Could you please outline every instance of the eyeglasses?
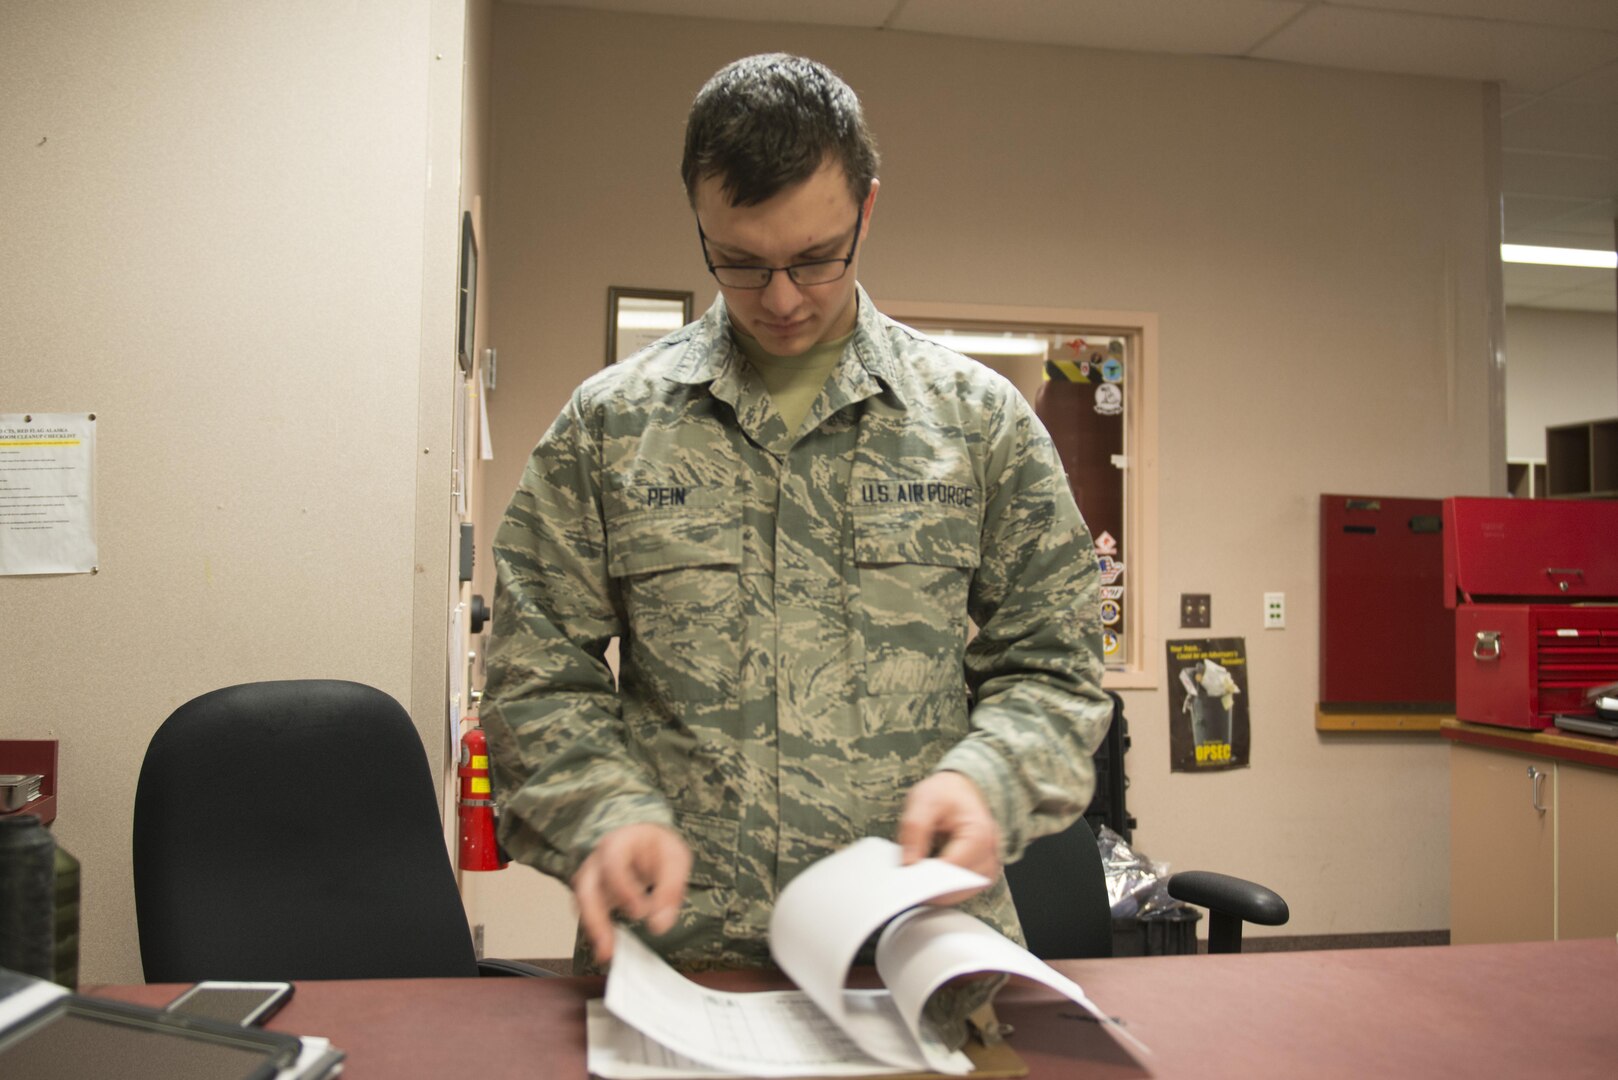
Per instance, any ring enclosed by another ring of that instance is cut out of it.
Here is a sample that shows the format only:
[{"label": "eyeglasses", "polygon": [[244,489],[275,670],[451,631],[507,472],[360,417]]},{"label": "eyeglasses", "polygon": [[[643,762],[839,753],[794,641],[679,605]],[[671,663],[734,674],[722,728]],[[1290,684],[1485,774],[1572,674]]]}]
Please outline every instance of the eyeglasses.
[{"label": "eyeglasses", "polygon": [[723,287],[757,291],[766,288],[777,271],[784,271],[794,283],[800,286],[810,286],[828,284],[844,277],[855,255],[863,221],[863,204],[858,211],[851,246],[846,257],[810,261],[779,267],[756,265],[715,265],[708,253],[705,234],[698,218],[699,238],[708,270]]}]

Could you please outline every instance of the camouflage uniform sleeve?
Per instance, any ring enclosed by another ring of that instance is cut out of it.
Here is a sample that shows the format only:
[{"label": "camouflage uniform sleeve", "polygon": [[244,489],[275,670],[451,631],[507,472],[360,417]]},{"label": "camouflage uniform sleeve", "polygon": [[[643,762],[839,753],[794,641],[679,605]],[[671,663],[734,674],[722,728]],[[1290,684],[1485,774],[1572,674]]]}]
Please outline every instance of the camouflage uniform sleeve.
[{"label": "camouflage uniform sleeve", "polygon": [[962,772],[979,785],[1002,831],[1002,861],[1015,861],[1029,841],[1064,828],[1085,810],[1096,786],[1091,754],[1106,734],[1112,706],[1102,687],[1098,568],[1091,538],[1075,504],[1056,449],[1022,397],[1012,391],[1000,411],[988,454],[981,562],[969,596],[969,612],[980,631],[966,649],[965,667],[974,702],[969,735],[946,754],[937,768]]},{"label": "camouflage uniform sleeve", "polygon": [[494,540],[497,585],[481,720],[488,736],[501,842],[515,859],[567,881],[603,834],[637,821],[672,825],[672,814],[645,768],[628,751],[619,696],[604,654],[622,626],[607,565],[596,450],[577,394],[534,451]]}]

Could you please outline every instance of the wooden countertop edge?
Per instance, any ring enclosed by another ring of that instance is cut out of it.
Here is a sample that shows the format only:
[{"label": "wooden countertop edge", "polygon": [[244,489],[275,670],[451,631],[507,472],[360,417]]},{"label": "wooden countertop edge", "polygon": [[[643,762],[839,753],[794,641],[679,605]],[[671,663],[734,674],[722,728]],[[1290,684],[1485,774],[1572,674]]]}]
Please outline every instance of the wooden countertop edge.
[{"label": "wooden countertop edge", "polygon": [[1378,732],[1439,733],[1440,723],[1447,718],[1437,714],[1426,714],[1324,711],[1317,705],[1315,717],[1315,727],[1317,731],[1330,732]]},{"label": "wooden countertop edge", "polygon": [[1444,719],[1441,725],[1440,735],[1455,742],[1533,754],[1609,769],[1618,769],[1618,741],[1549,729],[1534,731],[1469,723],[1454,719]]}]

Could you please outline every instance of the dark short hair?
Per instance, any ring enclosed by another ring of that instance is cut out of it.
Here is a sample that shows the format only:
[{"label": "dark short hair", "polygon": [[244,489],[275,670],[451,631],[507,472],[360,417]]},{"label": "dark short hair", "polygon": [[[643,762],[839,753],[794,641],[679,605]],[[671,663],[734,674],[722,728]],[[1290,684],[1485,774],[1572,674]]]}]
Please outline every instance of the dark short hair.
[{"label": "dark short hair", "polygon": [[688,118],[681,172],[689,198],[694,203],[696,184],[705,177],[717,177],[732,206],[758,205],[790,186],[810,178],[829,158],[841,164],[856,204],[862,203],[878,168],[878,153],[856,94],[839,76],[817,61],[782,53],[746,56],[721,68],[698,92]]}]

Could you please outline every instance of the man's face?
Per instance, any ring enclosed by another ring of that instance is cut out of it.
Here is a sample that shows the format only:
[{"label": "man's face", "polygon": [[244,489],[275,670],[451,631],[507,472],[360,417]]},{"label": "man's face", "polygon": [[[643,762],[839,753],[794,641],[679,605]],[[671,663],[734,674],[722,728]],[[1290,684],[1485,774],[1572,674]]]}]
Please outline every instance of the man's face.
[{"label": "man's face", "polygon": [[[850,194],[842,166],[830,161],[808,179],[754,206],[730,206],[719,179],[707,176],[697,183],[694,204],[710,262],[715,265],[782,267],[820,260],[845,258],[855,246],[856,220],[861,241],[869,226],[877,185],[874,180],[862,211]],[[800,286],[784,269],[777,269],[763,289],[719,286],[734,325],[759,341],[766,351],[779,356],[799,356],[817,344],[849,334],[856,318],[855,297],[858,251],[841,278],[824,284]]]}]

